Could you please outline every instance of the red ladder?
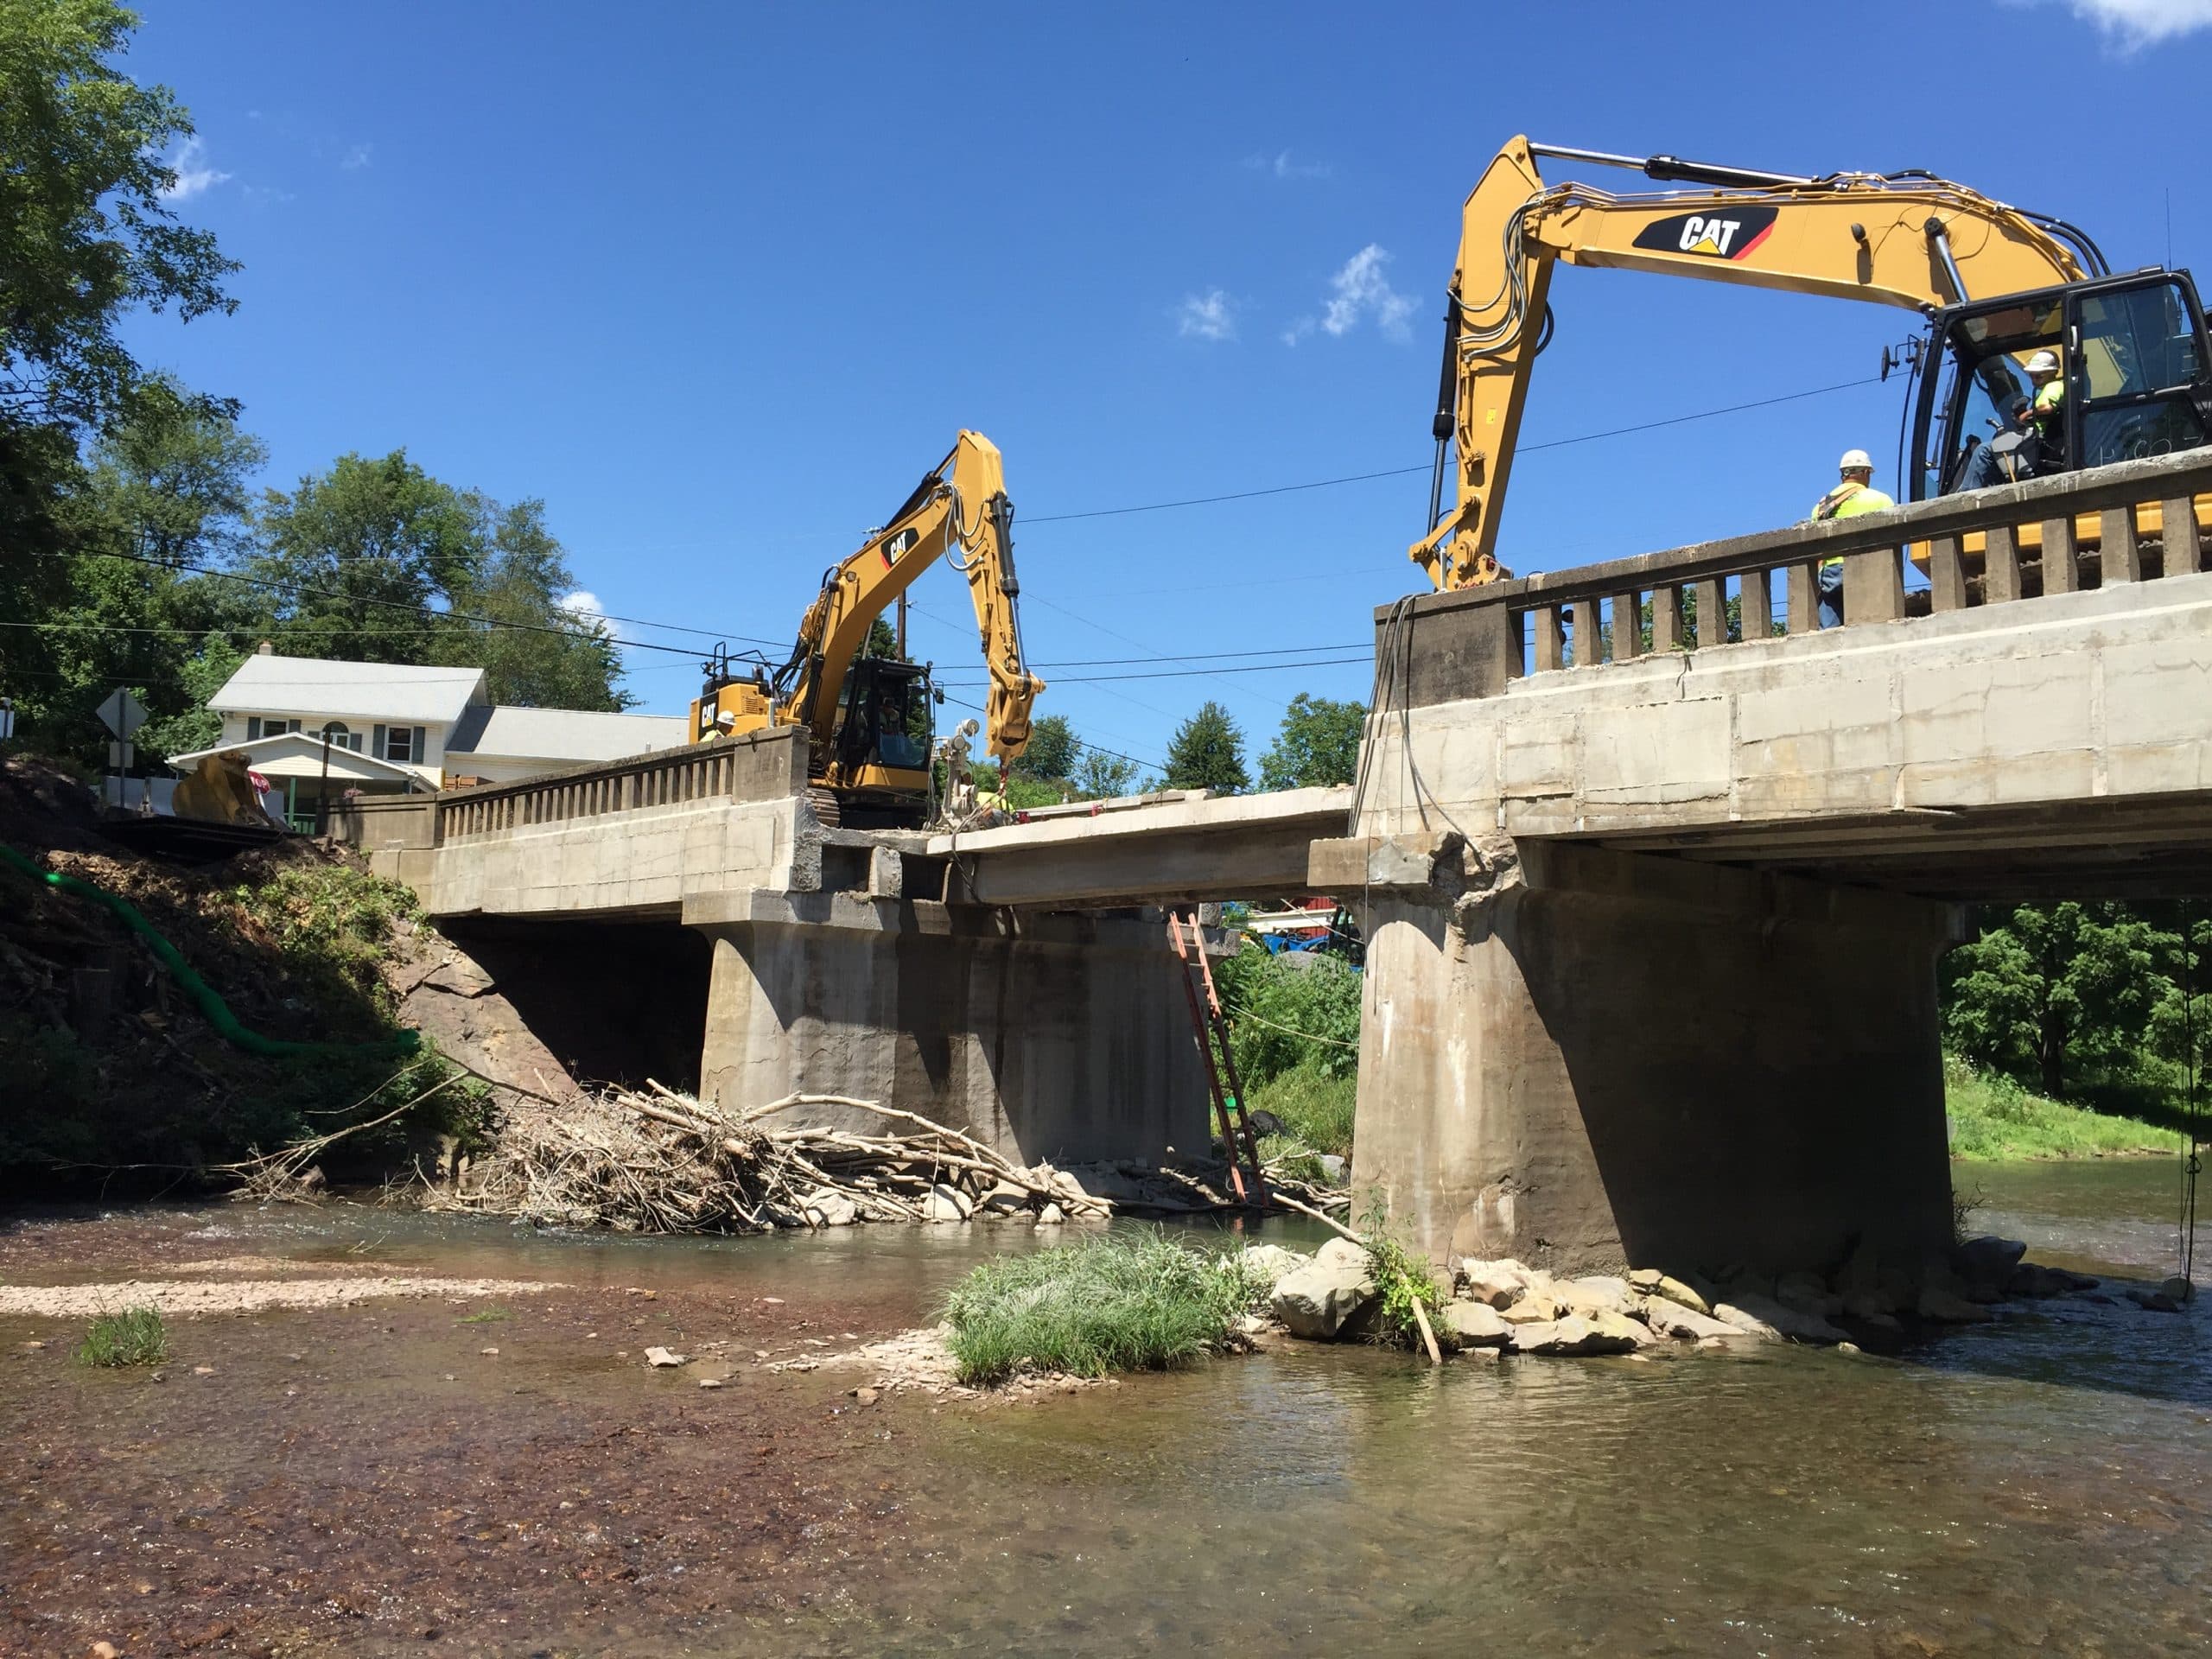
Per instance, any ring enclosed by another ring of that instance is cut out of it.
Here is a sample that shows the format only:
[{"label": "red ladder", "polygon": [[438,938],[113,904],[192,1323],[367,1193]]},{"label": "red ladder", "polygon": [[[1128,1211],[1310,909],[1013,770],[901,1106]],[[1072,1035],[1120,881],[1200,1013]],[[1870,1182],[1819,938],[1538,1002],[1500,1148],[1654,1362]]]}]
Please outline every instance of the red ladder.
[{"label": "red ladder", "polygon": [[1180,910],[1169,910],[1168,929],[1182,968],[1182,982],[1200,1053],[1205,1064],[1213,1113],[1229,1156],[1230,1180],[1239,1203],[1263,1205],[1269,1196],[1234,1059],[1228,1027],[1205,957],[1202,932],[1194,917]]}]

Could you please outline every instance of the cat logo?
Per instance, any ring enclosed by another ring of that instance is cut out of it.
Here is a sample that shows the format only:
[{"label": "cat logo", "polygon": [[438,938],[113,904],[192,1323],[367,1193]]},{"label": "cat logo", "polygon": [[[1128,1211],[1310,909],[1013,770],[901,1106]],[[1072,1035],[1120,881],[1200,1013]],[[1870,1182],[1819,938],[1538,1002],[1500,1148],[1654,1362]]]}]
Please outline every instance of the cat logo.
[{"label": "cat logo", "polygon": [[1673,215],[1653,222],[1634,238],[1633,247],[1734,261],[1745,259],[1770,233],[1779,213],[1777,207],[1747,206],[1722,213]]}]

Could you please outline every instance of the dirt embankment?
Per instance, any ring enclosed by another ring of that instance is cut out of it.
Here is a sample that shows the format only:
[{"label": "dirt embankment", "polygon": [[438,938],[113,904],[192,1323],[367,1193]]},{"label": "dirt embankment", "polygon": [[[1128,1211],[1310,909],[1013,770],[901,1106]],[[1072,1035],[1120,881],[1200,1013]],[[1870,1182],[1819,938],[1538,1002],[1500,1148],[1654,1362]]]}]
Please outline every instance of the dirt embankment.
[{"label": "dirt embankment", "polygon": [[[33,756],[0,761],[0,842],[45,868],[76,877],[130,902],[251,1031],[270,1038],[359,1048],[310,1062],[248,1053],[223,1040],[147,942],[105,906],[0,864],[0,1064],[23,1109],[0,1123],[0,1197],[161,1192],[206,1184],[210,1167],[345,1122],[344,1112],[388,1084],[398,1063],[375,1046],[414,1026],[463,1065],[557,1100],[569,1097],[575,1085],[471,962],[417,918],[405,891],[379,881],[347,852],[295,837],[207,864],[147,857],[105,836],[90,795],[74,778]],[[422,1128],[360,1144],[359,1179],[432,1150],[435,1135]],[[480,1122],[498,1098],[470,1107]]]}]

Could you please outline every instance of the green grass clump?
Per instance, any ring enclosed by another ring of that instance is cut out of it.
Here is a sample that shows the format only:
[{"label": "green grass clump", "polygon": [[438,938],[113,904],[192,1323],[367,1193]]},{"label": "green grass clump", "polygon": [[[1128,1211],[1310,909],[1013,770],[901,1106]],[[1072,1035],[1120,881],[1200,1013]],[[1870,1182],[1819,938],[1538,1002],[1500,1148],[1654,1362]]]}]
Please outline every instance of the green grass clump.
[{"label": "green grass clump", "polygon": [[1349,1073],[1335,1073],[1307,1063],[1248,1088],[1248,1104],[1253,1110],[1268,1110],[1281,1121],[1286,1134],[1315,1153],[1349,1157],[1352,1149],[1357,1078]]},{"label": "green grass clump", "polygon": [[249,930],[276,947],[287,964],[309,982],[321,1001],[338,1003],[358,998],[388,1016],[396,1001],[378,972],[397,923],[420,918],[420,905],[411,889],[349,863],[302,863],[285,866],[259,886],[239,886],[231,894]]},{"label": "green grass clump", "polygon": [[96,1317],[75,1357],[86,1365],[116,1368],[159,1363],[167,1357],[166,1330],[158,1311],[150,1307],[132,1307],[116,1314]]},{"label": "green grass clump", "polygon": [[952,1291],[944,1311],[959,1381],[972,1386],[993,1386],[1024,1369],[1091,1377],[1127,1371],[1167,1369],[1192,1363],[1224,1341],[1236,1319],[1253,1306],[1268,1289],[1236,1254],[1217,1255],[1192,1249],[1157,1231],[1110,1234],[986,1264],[969,1273]]},{"label": "green grass clump", "polygon": [[2034,1095],[2008,1076],[1979,1071],[1961,1059],[1948,1056],[1945,1062],[1946,1109],[1954,1157],[1987,1160],[2051,1159],[2171,1150],[2174,1141],[2172,1133],[2133,1119],[2108,1116]]},{"label": "green grass clump", "polygon": [[461,1325],[480,1325],[503,1322],[512,1318],[512,1311],[503,1306],[495,1306],[461,1318],[456,1323]]}]

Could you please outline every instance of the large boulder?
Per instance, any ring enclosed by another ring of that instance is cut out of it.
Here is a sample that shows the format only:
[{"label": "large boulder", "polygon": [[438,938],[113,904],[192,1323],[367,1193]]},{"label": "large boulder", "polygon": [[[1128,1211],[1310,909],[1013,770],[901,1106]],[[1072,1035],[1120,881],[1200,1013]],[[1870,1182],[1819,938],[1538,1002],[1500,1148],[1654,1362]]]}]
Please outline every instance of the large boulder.
[{"label": "large boulder", "polygon": [[1682,1340],[1696,1340],[1709,1337],[1722,1338],[1744,1334],[1737,1327],[1665,1297],[1652,1295],[1643,1299],[1640,1311],[1648,1328],[1663,1337]]},{"label": "large boulder", "polygon": [[831,1227],[854,1224],[859,1218],[858,1207],[849,1197],[824,1187],[810,1192],[804,1201],[804,1213],[810,1224],[816,1227]]},{"label": "large boulder", "polygon": [[947,1184],[938,1184],[933,1187],[924,1202],[923,1215],[925,1221],[936,1223],[957,1223],[968,1220],[973,1210],[968,1197],[957,1188]]},{"label": "large boulder", "polygon": [[1501,1311],[1501,1317],[1513,1325],[1548,1324],[1555,1320],[1566,1311],[1549,1292],[1532,1292],[1525,1293],[1516,1301]]},{"label": "large boulder", "polygon": [[1574,1279],[1554,1281],[1553,1287],[1554,1298],[1570,1312],[1588,1316],[1600,1312],[1624,1315],[1630,1307],[1630,1289],[1625,1279],[1606,1275],[1590,1275]]},{"label": "large boulder", "polygon": [[1455,1300],[1445,1306],[1438,1323],[1438,1335],[1452,1345],[1461,1349],[1506,1347],[1516,1328],[1487,1303]]},{"label": "large boulder", "polygon": [[1844,1311],[1844,1299],[1830,1291],[1827,1281],[1819,1275],[1808,1272],[1796,1272],[1783,1275],[1776,1287],[1775,1300],[1793,1309],[1816,1319],[1829,1319]]},{"label": "large boulder", "polygon": [[1313,1258],[1306,1254],[1272,1243],[1248,1246],[1242,1253],[1240,1262],[1254,1281],[1265,1277],[1270,1282],[1278,1281],[1286,1274],[1310,1263]]},{"label": "large boulder", "polygon": [[1710,1316],[1712,1307],[1702,1295],[1686,1283],[1657,1269],[1632,1270],[1626,1280],[1630,1287],[1651,1296],[1662,1297],[1701,1315]]},{"label": "large boulder", "polygon": [[1638,1344],[1635,1338],[1601,1330],[1589,1319],[1571,1313],[1556,1320],[1521,1324],[1514,1327],[1511,1345],[1513,1352],[1535,1355],[1572,1356],[1621,1353],[1633,1351]]},{"label": "large boulder", "polygon": [[1986,1234],[1967,1240],[1958,1246],[1954,1256],[1959,1270],[1969,1282],[2003,1287],[2025,1255],[2026,1243]]},{"label": "large boulder", "polygon": [[1376,1303],[1379,1292],[1363,1250],[1349,1246],[1355,1261],[1325,1245],[1312,1262],[1287,1274],[1275,1283],[1271,1300],[1271,1311],[1294,1337],[1331,1341],[1344,1334]]},{"label": "large boulder", "polygon": [[1530,1287],[1530,1271],[1516,1261],[1467,1258],[1459,1261],[1454,1273],[1455,1284],[1459,1294],[1497,1309],[1510,1306]]},{"label": "large boulder", "polygon": [[1715,1306],[1714,1317],[1742,1332],[1771,1340],[1786,1338],[1794,1341],[1831,1345],[1847,1339],[1848,1334],[1820,1316],[1807,1313],[1768,1297],[1739,1292],[1732,1301]]}]

